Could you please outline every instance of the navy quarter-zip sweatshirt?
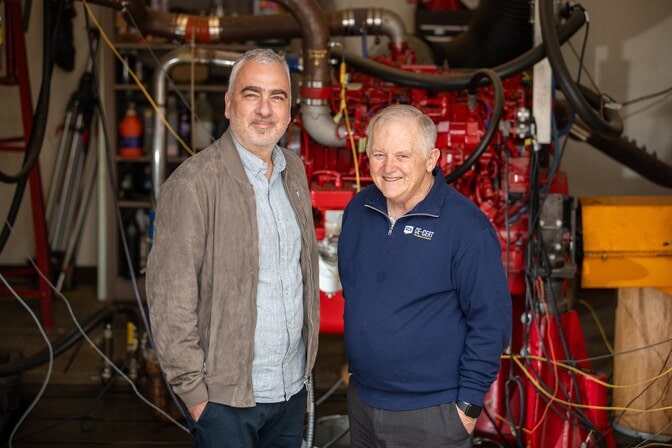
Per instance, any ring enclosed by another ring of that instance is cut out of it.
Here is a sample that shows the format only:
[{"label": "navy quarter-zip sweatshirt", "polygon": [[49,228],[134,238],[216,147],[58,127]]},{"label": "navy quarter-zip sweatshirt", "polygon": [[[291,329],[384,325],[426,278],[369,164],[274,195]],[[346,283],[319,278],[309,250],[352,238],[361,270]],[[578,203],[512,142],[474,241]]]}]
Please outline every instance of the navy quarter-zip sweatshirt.
[{"label": "navy quarter-zip sweatshirt", "polygon": [[500,367],[500,357],[511,336],[511,299],[502,263],[500,243],[490,222],[472,201],[445,183],[443,175],[438,167],[432,172],[436,179],[428,195],[412,210],[394,222],[388,217],[386,200],[378,188],[372,185],[358,193],[349,203],[344,212],[338,248],[339,270],[345,300],[344,331],[346,351],[357,390],[363,400],[375,408],[391,410],[413,410],[461,400],[480,406]]}]

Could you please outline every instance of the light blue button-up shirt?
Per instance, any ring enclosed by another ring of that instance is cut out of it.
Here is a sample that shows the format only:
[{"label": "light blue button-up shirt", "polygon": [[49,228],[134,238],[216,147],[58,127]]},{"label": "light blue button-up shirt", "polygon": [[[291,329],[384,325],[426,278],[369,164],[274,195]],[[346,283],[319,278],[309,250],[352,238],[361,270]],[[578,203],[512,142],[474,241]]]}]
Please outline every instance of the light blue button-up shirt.
[{"label": "light blue button-up shirt", "polygon": [[271,403],[287,400],[300,391],[303,386],[306,361],[306,348],[302,338],[303,312],[303,284],[300,266],[301,238],[300,229],[283,185],[281,173],[286,167],[285,157],[279,147],[275,146],[272,155],[274,169],[270,181],[265,178],[269,166],[234,140],[248,178],[254,188],[259,232],[259,281],[257,295],[257,322],[255,332],[255,354],[252,367],[252,377],[255,400],[259,403]]}]

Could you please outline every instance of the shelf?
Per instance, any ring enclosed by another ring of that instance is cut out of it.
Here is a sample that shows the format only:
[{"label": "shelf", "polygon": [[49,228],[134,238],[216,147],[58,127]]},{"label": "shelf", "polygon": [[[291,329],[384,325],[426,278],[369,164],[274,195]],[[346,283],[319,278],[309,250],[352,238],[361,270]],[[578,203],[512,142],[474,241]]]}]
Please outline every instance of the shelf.
[{"label": "shelf", "polygon": [[[147,112],[151,107],[140,86],[135,83],[130,75],[129,69],[134,71],[149,94],[154,95],[153,73],[158,69],[156,60],[176,49],[188,49],[189,45],[169,42],[164,39],[154,39],[150,42],[129,41],[131,35],[116,35],[115,47],[126,61],[129,68],[124,67],[109,49],[105,51],[105,72],[112,75],[108,82],[101,85],[100,89],[111,112],[107,114],[108,127],[116,131],[112,133],[110,144],[113,149],[121,145],[118,125],[124,117],[129,102],[135,103],[136,111],[142,122],[143,131],[140,145],[143,149],[141,157],[122,157],[116,150],[113,159],[113,169],[117,184],[112,192],[116,199],[107,201],[108,217],[120,213],[121,223],[114,219],[106,220],[107,249],[106,280],[107,299],[122,300],[133,297],[134,292],[121,239],[122,234],[127,242],[132,262],[132,268],[138,279],[142,279],[147,254],[152,212],[154,205],[150,182],[153,168],[153,141],[154,117]],[[228,71],[216,66],[206,68],[199,64],[194,74],[186,64],[175,68],[170,73],[172,82],[166,80],[166,110],[171,98],[177,99],[177,119],[171,124],[187,142],[191,142],[191,129],[182,127],[187,123],[183,118],[190,109],[179,96],[184,96],[188,104],[190,92],[206,93],[212,109],[212,133],[220,134],[227,123],[224,113],[224,95],[228,86]],[[165,157],[168,175],[189,156],[181,155]],[[235,48],[221,45],[205,45],[200,47],[242,52],[240,45]],[[166,133],[165,145],[173,142]],[[136,138],[136,134],[132,133],[126,138]]]},{"label": "shelf", "polygon": [[[200,83],[194,85],[194,90],[197,91],[226,93],[228,85],[223,83],[217,84]],[[120,91],[140,92],[142,90],[134,83],[115,83],[114,88],[115,90]],[[176,84],[175,88],[181,91],[186,92],[190,91],[192,87],[187,84]],[[148,85],[144,85],[145,89],[149,91],[152,88]],[[174,89],[172,86],[169,86],[170,91]]]},{"label": "shelf", "polygon": [[119,204],[120,208],[144,208],[148,209],[152,208],[152,204],[150,200],[119,200]]}]

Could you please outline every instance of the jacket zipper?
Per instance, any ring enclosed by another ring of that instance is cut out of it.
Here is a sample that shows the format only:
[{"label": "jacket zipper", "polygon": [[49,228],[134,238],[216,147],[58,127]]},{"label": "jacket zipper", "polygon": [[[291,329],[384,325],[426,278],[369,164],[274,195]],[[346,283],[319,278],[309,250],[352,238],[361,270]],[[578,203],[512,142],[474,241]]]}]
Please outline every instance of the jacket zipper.
[{"label": "jacket zipper", "polygon": [[393,230],[396,224],[396,222],[403,218],[406,218],[418,216],[426,216],[436,218],[440,215],[435,214],[425,213],[418,213],[406,214],[401,216],[394,221],[388,214],[381,210],[371,205],[365,204],[365,207],[369,208],[381,214],[387,218],[390,223],[387,234],[389,236],[391,236]]}]

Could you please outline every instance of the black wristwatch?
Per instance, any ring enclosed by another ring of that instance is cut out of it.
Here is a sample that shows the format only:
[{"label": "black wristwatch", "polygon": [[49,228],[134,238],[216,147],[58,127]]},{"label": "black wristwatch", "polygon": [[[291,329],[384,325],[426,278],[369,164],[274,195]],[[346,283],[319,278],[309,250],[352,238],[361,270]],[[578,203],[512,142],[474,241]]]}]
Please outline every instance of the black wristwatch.
[{"label": "black wristwatch", "polygon": [[457,407],[465,413],[469,417],[474,418],[478,418],[482,410],[481,406],[477,406],[467,402],[461,401],[456,402]]}]

